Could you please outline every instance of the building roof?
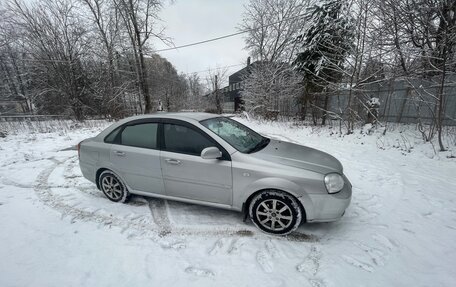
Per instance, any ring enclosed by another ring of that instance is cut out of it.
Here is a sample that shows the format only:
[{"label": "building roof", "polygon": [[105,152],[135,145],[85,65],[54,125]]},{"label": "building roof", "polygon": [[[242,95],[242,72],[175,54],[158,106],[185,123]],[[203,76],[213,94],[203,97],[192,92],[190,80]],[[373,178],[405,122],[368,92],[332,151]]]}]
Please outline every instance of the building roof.
[{"label": "building roof", "polygon": [[252,71],[252,67],[253,68],[262,64],[265,61],[256,61],[230,75],[229,78],[229,84],[235,83],[243,81],[245,77],[249,75]]}]

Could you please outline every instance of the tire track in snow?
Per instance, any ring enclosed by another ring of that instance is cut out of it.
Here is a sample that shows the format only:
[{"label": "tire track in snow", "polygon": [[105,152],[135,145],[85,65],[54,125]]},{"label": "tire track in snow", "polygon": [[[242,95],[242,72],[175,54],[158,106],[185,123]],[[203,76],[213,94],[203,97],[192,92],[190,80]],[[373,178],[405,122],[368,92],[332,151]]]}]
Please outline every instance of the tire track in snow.
[{"label": "tire track in snow", "polygon": [[[154,202],[151,211],[156,209],[154,220],[157,224],[152,225],[148,222],[144,222],[142,217],[138,218],[132,218],[127,216],[123,218],[98,213],[99,209],[93,210],[78,209],[78,205],[73,203],[72,205],[65,201],[67,197],[55,194],[51,191],[54,186],[49,185],[48,180],[53,171],[58,167],[64,164],[73,157],[60,161],[52,157],[47,159],[53,164],[41,171],[32,187],[37,195],[39,200],[48,206],[60,212],[63,218],[67,216],[72,217],[71,222],[78,220],[95,222],[103,226],[115,227],[119,227],[122,232],[129,231],[131,234],[127,237],[145,236],[158,239],[168,234],[190,236],[214,236],[233,237],[238,238],[243,237],[270,238],[270,236],[261,232],[250,226],[240,229],[223,226],[214,228],[213,226],[192,228],[190,227],[172,227],[167,216],[163,211],[165,205],[158,204],[158,208],[155,209],[156,206]],[[316,236],[296,232],[284,237],[273,237],[278,240],[305,242],[314,242],[319,240]],[[76,189],[89,195],[94,195],[83,188],[76,188]],[[156,198],[149,200],[157,202]],[[30,186],[25,187],[30,189]]]},{"label": "tire track in snow", "polygon": [[171,233],[171,226],[168,214],[166,201],[162,199],[147,198],[153,219],[160,231],[159,232],[160,236],[165,236]]},{"label": "tire track in snow", "polygon": [[61,165],[66,161],[59,161],[54,158],[50,158],[53,163],[50,167],[43,170],[38,176],[34,188],[37,195],[41,202],[50,207],[59,211],[62,215],[62,217],[68,216],[72,217],[72,223],[76,220],[90,221],[108,226],[116,226],[124,230],[128,230],[133,229],[140,232],[140,235],[144,235],[148,232],[153,231],[150,225],[144,223],[139,220],[133,220],[130,218],[125,219],[96,213],[98,210],[92,211],[82,210],[77,208],[77,205],[68,205],[64,200],[64,198],[55,196],[52,192],[48,184],[48,180],[53,171],[60,165]]}]

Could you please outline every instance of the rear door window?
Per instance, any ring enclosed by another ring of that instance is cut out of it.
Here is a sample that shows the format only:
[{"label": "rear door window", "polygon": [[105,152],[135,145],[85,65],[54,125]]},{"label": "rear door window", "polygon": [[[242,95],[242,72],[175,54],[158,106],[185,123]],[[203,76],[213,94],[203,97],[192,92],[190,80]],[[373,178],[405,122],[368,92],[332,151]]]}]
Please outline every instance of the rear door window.
[{"label": "rear door window", "polygon": [[130,146],[136,147],[153,149],[157,149],[157,137],[158,123],[142,123],[144,124],[139,124],[127,126],[123,129],[120,139],[120,144]]}]

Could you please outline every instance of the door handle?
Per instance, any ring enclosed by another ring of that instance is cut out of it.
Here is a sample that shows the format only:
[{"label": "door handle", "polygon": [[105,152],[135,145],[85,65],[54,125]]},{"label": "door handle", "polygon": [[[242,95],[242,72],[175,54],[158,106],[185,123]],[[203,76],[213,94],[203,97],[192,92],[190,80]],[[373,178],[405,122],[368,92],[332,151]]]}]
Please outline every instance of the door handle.
[{"label": "door handle", "polygon": [[181,161],[176,159],[165,159],[165,160],[168,164],[179,165],[181,164]]},{"label": "door handle", "polygon": [[124,156],[127,154],[125,152],[119,151],[114,151],[114,153],[118,156]]}]

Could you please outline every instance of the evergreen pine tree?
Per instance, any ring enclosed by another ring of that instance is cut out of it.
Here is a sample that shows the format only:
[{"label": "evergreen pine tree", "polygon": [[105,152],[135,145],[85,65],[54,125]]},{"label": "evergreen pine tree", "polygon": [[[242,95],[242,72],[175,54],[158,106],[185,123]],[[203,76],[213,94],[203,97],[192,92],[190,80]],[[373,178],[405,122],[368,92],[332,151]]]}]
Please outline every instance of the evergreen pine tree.
[{"label": "evergreen pine tree", "polygon": [[[313,118],[315,125],[317,122],[317,116],[321,114],[319,108],[315,109],[315,105],[320,107],[326,111],[328,103],[328,97],[318,97],[317,94],[330,90],[336,84],[340,83],[344,66],[344,62],[349,55],[353,46],[354,32],[353,22],[348,11],[345,0],[326,0],[309,8],[306,13],[307,27],[301,35],[297,39],[301,46],[294,62],[295,67],[304,75],[305,90],[302,101],[302,116],[305,117],[307,105],[309,101],[313,107]],[[322,116],[323,124],[325,120],[325,112]]]}]

